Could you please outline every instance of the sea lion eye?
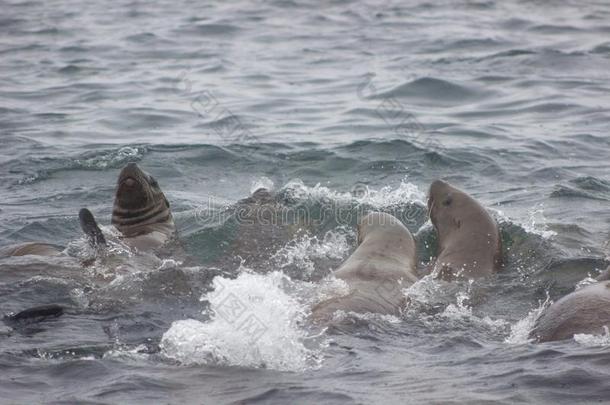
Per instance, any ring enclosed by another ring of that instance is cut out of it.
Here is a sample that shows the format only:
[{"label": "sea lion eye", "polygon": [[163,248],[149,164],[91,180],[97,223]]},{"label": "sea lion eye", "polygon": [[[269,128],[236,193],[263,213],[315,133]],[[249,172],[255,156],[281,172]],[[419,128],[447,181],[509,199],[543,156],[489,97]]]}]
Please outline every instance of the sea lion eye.
[{"label": "sea lion eye", "polygon": [[452,201],[452,197],[453,196],[449,195],[442,201],[443,206],[447,206],[451,205]]},{"label": "sea lion eye", "polygon": [[150,176],[149,181],[151,186],[154,187],[158,187],[158,183],[154,177]]}]

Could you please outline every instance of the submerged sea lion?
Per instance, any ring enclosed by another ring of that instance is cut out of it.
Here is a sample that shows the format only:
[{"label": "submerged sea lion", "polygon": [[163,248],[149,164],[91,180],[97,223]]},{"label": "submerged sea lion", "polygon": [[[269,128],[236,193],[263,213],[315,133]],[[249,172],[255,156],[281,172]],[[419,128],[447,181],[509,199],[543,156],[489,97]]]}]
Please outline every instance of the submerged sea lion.
[{"label": "submerged sea lion", "polygon": [[416,266],[417,257],[414,240],[408,229],[395,217],[385,213],[375,212],[369,214],[362,219],[358,226],[358,247],[352,254],[334,273],[335,277],[346,282],[350,290],[348,295],[330,299],[317,304],[312,311],[312,316],[315,321],[330,320],[334,312],[338,310],[349,312],[399,315],[407,300],[401,290],[417,281]]},{"label": "submerged sea lion", "polygon": [[61,254],[64,248],[52,244],[39,242],[27,242],[25,243],[17,244],[6,246],[0,249],[0,257],[19,256],[33,255],[46,256],[57,256]]},{"label": "submerged sea lion", "polygon": [[11,324],[36,322],[42,320],[52,317],[58,317],[63,315],[65,308],[56,304],[48,304],[29,308],[18,313],[9,315],[4,317],[4,321]]},{"label": "submerged sea lion", "polygon": [[580,289],[567,295],[551,305],[538,318],[529,337],[541,342],[562,340],[571,338],[576,334],[601,334],[605,332],[604,327],[610,328],[610,281],[601,281]]},{"label": "submerged sea lion", "polygon": [[436,259],[434,263],[434,271],[438,271],[438,278],[451,279],[459,276],[469,278],[488,275],[500,268],[502,263],[502,250],[500,234],[496,222],[486,210],[475,200],[467,194],[443,181],[437,180],[430,185],[428,204],[428,209],[430,218],[438,235],[438,250]]},{"label": "submerged sea lion", "polygon": [[308,224],[299,216],[301,212],[292,210],[283,203],[276,193],[266,188],[259,188],[249,196],[240,200],[226,212],[231,213],[230,220],[227,224],[232,234],[231,241],[212,263],[216,266],[234,268],[241,264],[255,271],[266,271],[270,269],[269,263],[275,253],[290,241],[305,233],[304,229]]},{"label": "submerged sea lion", "polygon": [[[134,163],[128,163],[119,174],[112,216],[112,224],[122,233],[122,240],[129,246],[138,250],[152,250],[163,246],[175,236],[176,230],[169,203],[156,180],[150,175],[144,172]],[[93,234],[98,233],[93,229]]]}]

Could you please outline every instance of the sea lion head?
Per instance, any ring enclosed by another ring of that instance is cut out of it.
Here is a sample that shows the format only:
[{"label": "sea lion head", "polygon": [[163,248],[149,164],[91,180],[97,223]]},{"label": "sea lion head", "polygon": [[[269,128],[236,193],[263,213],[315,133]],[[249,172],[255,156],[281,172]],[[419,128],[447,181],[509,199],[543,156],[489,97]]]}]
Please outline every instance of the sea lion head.
[{"label": "sea lion head", "polygon": [[[437,260],[447,265],[447,271],[455,272],[463,270],[468,277],[488,274],[492,271],[500,269],[502,264],[502,246],[500,233],[496,222],[483,206],[466,193],[441,180],[436,180],[431,184],[428,197],[428,211],[430,219],[435,228],[438,235],[438,251]],[[440,278],[446,278],[442,274]]]},{"label": "sea lion head", "polygon": [[436,229],[439,233],[444,234],[460,228],[462,224],[463,217],[472,211],[473,206],[478,210],[480,206],[472,197],[460,190],[441,180],[435,180],[430,186],[427,205],[430,219]]},{"label": "sea lion head", "polygon": [[381,232],[387,234],[399,232],[399,233],[403,233],[407,230],[402,223],[395,216],[382,212],[371,212],[361,219],[358,225],[358,244],[361,244],[370,234]]},{"label": "sea lion head", "polygon": [[168,221],[171,217],[170,206],[168,201],[156,180],[150,175],[140,169],[136,163],[129,163],[122,169],[118,179],[113,210],[112,223],[122,231],[131,227],[154,224]]}]

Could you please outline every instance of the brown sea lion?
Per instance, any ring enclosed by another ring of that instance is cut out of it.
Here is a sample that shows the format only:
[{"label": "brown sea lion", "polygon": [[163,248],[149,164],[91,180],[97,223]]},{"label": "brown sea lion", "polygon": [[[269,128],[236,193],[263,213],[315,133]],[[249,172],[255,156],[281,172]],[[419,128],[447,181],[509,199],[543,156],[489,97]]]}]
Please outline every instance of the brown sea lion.
[{"label": "brown sea lion", "polygon": [[122,241],[132,248],[139,250],[154,250],[164,245],[175,236],[176,230],[169,203],[156,180],[150,175],[142,171],[136,163],[129,163],[122,169],[118,179],[112,216],[112,223],[122,235]]},{"label": "brown sea lion", "polygon": [[358,225],[358,247],[352,254],[334,273],[335,277],[346,282],[349,288],[349,294],[321,302],[312,309],[312,320],[317,321],[330,320],[336,310],[349,312],[399,315],[407,302],[401,290],[417,281],[416,266],[417,257],[414,240],[408,229],[395,217],[387,213],[373,212],[364,217]]},{"label": "brown sea lion", "polygon": [[567,295],[551,305],[539,316],[529,337],[541,342],[562,340],[571,338],[576,334],[603,334],[605,328],[610,328],[610,281],[601,281],[582,288]]},{"label": "brown sea lion", "polygon": [[502,250],[500,234],[497,224],[485,208],[469,195],[441,180],[436,180],[430,186],[428,202],[428,209],[430,218],[438,235],[438,249],[433,269],[441,279],[452,279],[458,277],[471,278],[489,275],[500,268],[502,263]]}]

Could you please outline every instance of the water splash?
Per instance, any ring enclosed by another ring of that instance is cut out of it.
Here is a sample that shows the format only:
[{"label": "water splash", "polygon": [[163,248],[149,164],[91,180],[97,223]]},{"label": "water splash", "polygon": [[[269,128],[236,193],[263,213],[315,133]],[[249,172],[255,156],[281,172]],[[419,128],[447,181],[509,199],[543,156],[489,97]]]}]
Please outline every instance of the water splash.
[{"label": "water splash", "polygon": [[522,225],[525,230],[529,233],[535,234],[547,239],[552,238],[558,234],[554,231],[547,229],[547,220],[544,215],[544,204],[540,203],[535,206],[530,210],[528,212],[528,219],[526,223]]},{"label": "water splash", "polygon": [[336,297],[344,296],[349,294],[350,288],[348,284],[343,280],[335,277],[332,275],[325,278],[319,283],[314,286],[313,294],[308,294],[313,297],[311,301],[312,306],[323,301]]},{"label": "water splash", "polygon": [[399,206],[405,203],[411,203],[416,202],[426,206],[426,194],[420,190],[417,186],[404,180],[395,189],[390,186],[385,186],[378,190],[370,189],[367,185],[364,193],[360,193],[360,195],[355,198],[360,203],[370,205],[376,208],[384,208],[388,207]]},{"label": "water splash", "polygon": [[323,186],[319,183],[312,187],[306,186],[301,179],[296,179],[287,183],[282,189],[292,200],[307,200],[330,201],[343,204],[354,203],[366,205],[370,206],[376,209],[388,208],[402,205],[406,203],[417,203],[425,205],[426,195],[415,185],[403,179],[397,187],[385,186],[378,190],[373,189],[365,185],[358,186],[357,192],[339,192]]},{"label": "water splash", "polygon": [[211,364],[274,369],[288,371],[301,371],[318,365],[318,353],[316,349],[305,347],[309,336],[301,326],[307,315],[306,306],[285,292],[292,282],[288,277],[277,271],[262,275],[244,271],[235,279],[229,279],[218,276],[213,281],[214,290],[201,298],[210,302],[210,320],[206,323],[191,319],[176,321],[163,336],[160,346],[164,355],[185,364]]},{"label": "water splash", "polygon": [[295,266],[305,275],[304,279],[308,279],[312,275],[315,270],[315,265],[313,259],[329,259],[340,260],[344,258],[351,248],[349,240],[355,238],[355,234],[353,230],[345,227],[340,227],[335,230],[327,231],[321,241],[315,236],[304,235],[290,242],[280,249],[272,256],[272,260],[281,268],[284,269],[290,266]]},{"label": "water splash", "polygon": [[434,274],[430,274],[423,277],[407,288],[403,291],[405,296],[406,296],[412,305],[420,305],[433,306],[439,303],[439,301],[444,302],[443,297],[445,290],[442,285],[446,282],[435,279]]},{"label": "water splash", "polygon": [[522,344],[529,343],[534,340],[530,338],[530,334],[534,327],[536,321],[542,313],[551,303],[548,293],[545,301],[540,303],[538,307],[533,309],[522,319],[512,325],[510,335],[505,339],[505,343],[512,344]]},{"label": "water splash", "polygon": [[252,194],[258,190],[262,188],[269,190],[273,190],[275,186],[273,181],[267,177],[264,177],[264,176],[252,181],[250,189],[250,194]]},{"label": "water splash", "polygon": [[468,289],[467,291],[459,291],[456,296],[456,304],[449,304],[441,315],[450,318],[470,318],[473,316],[471,307],[467,303],[470,297],[469,295],[470,289],[472,286],[473,280],[469,280]]}]

